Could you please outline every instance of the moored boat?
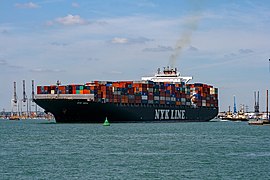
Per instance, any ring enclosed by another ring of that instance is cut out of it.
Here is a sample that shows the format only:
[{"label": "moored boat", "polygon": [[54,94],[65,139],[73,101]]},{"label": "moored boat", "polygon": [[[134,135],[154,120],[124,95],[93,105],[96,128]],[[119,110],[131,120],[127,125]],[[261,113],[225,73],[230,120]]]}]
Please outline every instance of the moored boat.
[{"label": "moored boat", "polygon": [[18,116],[11,116],[7,119],[12,120],[20,120],[20,117]]},{"label": "moored boat", "polygon": [[252,119],[248,121],[248,124],[251,125],[263,125],[264,123],[264,121],[259,119]]}]

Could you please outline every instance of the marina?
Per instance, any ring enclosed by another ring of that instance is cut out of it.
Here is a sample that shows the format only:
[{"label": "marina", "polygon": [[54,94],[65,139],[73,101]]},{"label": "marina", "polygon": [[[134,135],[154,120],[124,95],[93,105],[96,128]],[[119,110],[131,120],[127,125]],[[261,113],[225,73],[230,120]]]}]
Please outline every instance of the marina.
[{"label": "marina", "polygon": [[258,92],[256,97],[256,92],[254,92],[254,97],[255,103],[254,108],[254,112],[245,112],[244,110],[244,106],[241,106],[240,112],[239,110],[237,113],[236,109],[235,96],[234,99],[234,109],[233,113],[230,109],[230,107],[229,105],[229,110],[226,112],[219,112],[218,117],[219,118],[223,120],[238,121],[248,121],[248,124],[251,125],[260,125],[269,124],[270,122],[270,117],[268,107],[269,100],[268,90],[266,90],[266,111],[264,112],[260,112],[259,107],[259,92]]}]

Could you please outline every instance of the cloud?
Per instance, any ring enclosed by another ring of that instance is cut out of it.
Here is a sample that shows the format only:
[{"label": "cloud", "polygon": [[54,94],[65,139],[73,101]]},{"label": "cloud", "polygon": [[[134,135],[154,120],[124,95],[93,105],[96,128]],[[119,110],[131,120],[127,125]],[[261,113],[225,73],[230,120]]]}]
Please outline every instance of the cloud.
[{"label": "cloud", "polygon": [[24,67],[19,65],[15,65],[9,64],[6,60],[2,59],[0,59],[0,66],[4,66],[8,68],[15,69],[23,69]]},{"label": "cloud", "polygon": [[199,49],[193,46],[190,46],[188,49],[188,51],[193,51],[191,52],[199,51]]},{"label": "cloud", "polygon": [[108,25],[108,22],[104,21],[100,20],[102,21],[97,21],[91,22],[91,24],[104,25]]},{"label": "cloud", "polygon": [[[89,23],[78,15],[74,15],[68,14],[67,16],[63,17],[56,18],[54,22],[55,22],[62,25],[82,25],[87,24]],[[50,21],[46,24],[51,25],[54,23],[51,21]]]},{"label": "cloud", "polygon": [[57,46],[67,46],[69,44],[65,43],[53,42],[49,44],[52,44],[50,45]]},{"label": "cloud", "polygon": [[173,51],[173,48],[169,46],[163,46],[159,45],[158,47],[152,48],[146,48],[142,50],[145,52],[162,52],[169,51]]},{"label": "cloud", "polygon": [[224,57],[227,58],[232,58],[237,56],[237,54],[233,53],[229,53],[231,54],[225,54]]},{"label": "cloud", "polygon": [[153,39],[149,39],[144,37],[140,37],[138,38],[132,39],[134,38],[129,39],[129,43],[133,44],[137,43],[141,44],[142,43],[143,44],[150,41],[153,41]]},{"label": "cloud", "polygon": [[6,60],[0,60],[0,65],[7,65],[7,64]]},{"label": "cloud", "polygon": [[81,6],[77,3],[74,2],[70,5],[72,5],[72,7],[77,8]]},{"label": "cloud", "polygon": [[242,54],[249,54],[255,52],[253,50],[249,49],[239,49],[239,53]]},{"label": "cloud", "polygon": [[5,29],[0,32],[3,34],[9,34],[9,31]]},{"label": "cloud", "polygon": [[126,38],[117,37],[113,38],[110,42],[114,44],[143,44],[150,41],[154,41],[152,39],[144,38],[146,37],[131,38]]},{"label": "cloud", "polygon": [[122,38],[116,37],[112,39],[111,42],[111,43],[118,44],[124,44],[128,43],[128,39],[126,38]]},{"label": "cloud", "polygon": [[18,65],[8,65],[9,68],[16,69],[23,69],[25,67]]},{"label": "cloud", "polygon": [[27,9],[35,9],[40,7],[40,6],[34,3],[30,2],[26,3],[17,3],[14,5],[16,8]]},{"label": "cloud", "polygon": [[124,72],[116,71],[110,71],[109,74],[122,74]]},{"label": "cloud", "polygon": [[241,56],[249,54],[254,53],[254,51],[250,49],[239,49],[238,52],[234,53],[232,53],[224,55],[225,58],[231,58],[239,56]]},{"label": "cloud", "polygon": [[57,69],[48,69],[37,68],[29,70],[32,72],[43,73],[52,73],[63,72],[63,70]]},{"label": "cloud", "polygon": [[97,58],[91,58],[91,57],[86,60],[91,61],[99,61],[101,59]]}]

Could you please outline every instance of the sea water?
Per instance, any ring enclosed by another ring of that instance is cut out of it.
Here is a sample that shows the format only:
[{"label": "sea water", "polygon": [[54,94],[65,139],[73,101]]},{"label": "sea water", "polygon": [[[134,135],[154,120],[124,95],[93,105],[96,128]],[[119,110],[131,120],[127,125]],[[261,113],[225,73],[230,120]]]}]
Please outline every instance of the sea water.
[{"label": "sea water", "polygon": [[18,121],[0,120],[0,179],[167,179],[270,179],[270,126],[251,126],[246,122],[228,122],[162,123],[141,123],[111,124],[111,126],[104,126],[100,124],[58,124],[44,120],[22,120]]}]

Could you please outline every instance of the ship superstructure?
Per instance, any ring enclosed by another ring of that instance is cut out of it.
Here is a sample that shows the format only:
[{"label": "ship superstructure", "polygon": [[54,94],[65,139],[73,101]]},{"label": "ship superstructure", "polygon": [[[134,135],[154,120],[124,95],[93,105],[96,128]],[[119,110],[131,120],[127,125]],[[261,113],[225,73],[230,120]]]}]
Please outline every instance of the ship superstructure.
[{"label": "ship superstructure", "polygon": [[187,83],[193,78],[191,77],[184,77],[180,75],[181,74],[177,72],[177,68],[171,68],[168,66],[169,67],[164,67],[164,69],[162,73],[159,67],[155,76],[149,77],[142,77],[142,80],[146,80],[145,81],[149,80],[155,82],[167,82],[180,83],[182,82]]}]

